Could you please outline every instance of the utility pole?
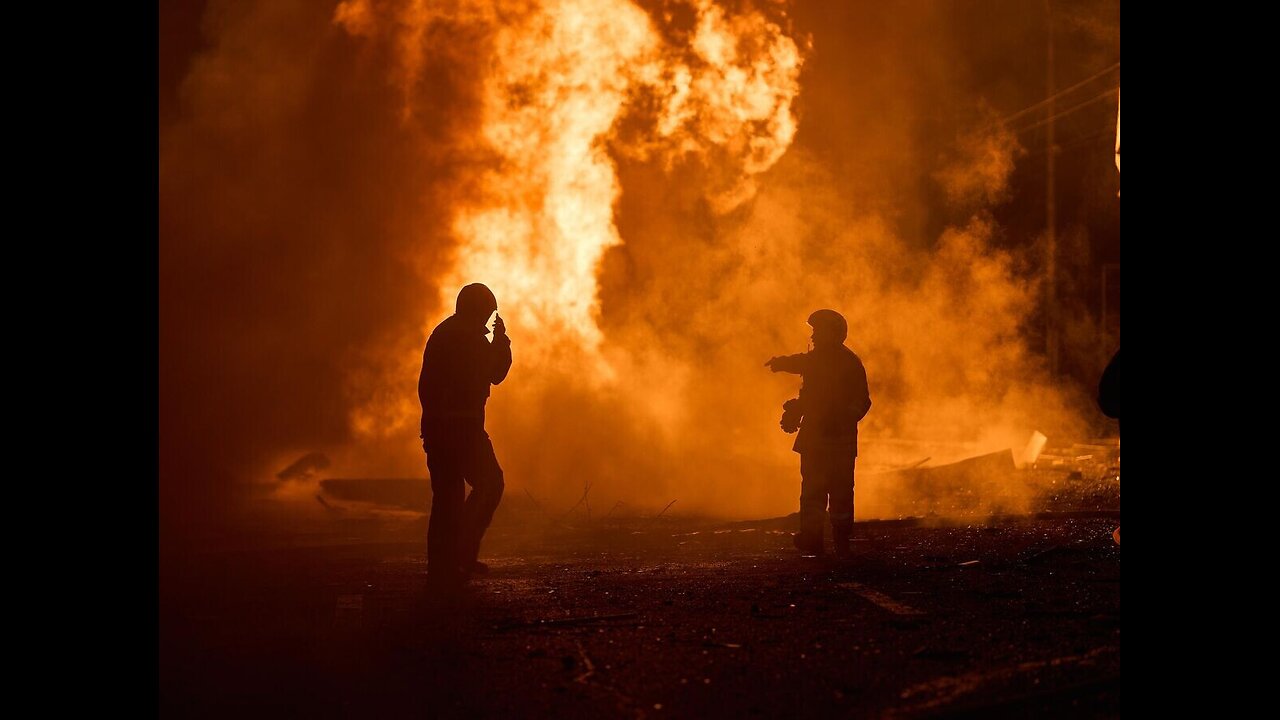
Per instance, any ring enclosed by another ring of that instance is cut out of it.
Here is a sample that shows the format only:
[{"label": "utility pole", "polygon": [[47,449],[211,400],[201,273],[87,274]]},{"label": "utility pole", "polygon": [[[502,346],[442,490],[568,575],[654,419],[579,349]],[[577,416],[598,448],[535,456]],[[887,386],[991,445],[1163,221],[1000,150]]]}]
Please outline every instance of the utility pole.
[{"label": "utility pole", "polygon": [[1051,373],[1056,376],[1059,372],[1059,355],[1060,343],[1057,292],[1056,189],[1055,177],[1056,171],[1055,122],[1056,106],[1054,39],[1054,30],[1051,0],[1045,0],[1046,19],[1048,32],[1046,77],[1048,102],[1047,112],[1048,119],[1046,131],[1047,180],[1046,189],[1047,260],[1046,275],[1046,352]]}]

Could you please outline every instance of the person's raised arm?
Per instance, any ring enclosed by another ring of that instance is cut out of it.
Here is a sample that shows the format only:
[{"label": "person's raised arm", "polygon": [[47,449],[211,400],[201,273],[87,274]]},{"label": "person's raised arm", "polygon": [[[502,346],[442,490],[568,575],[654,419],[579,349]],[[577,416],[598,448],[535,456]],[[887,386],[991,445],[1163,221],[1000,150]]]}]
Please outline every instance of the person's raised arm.
[{"label": "person's raised arm", "polygon": [[492,362],[491,371],[489,379],[492,384],[496,385],[501,383],[507,375],[512,364],[511,341],[505,332],[505,324],[500,316],[495,316],[493,335],[493,340],[491,344]]},{"label": "person's raised arm", "polygon": [[787,356],[775,356],[765,363],[765,366],[770,368],[773,373],[782,372],[794,374],[803,374],[805,370],[808,353],[801,353]]}]

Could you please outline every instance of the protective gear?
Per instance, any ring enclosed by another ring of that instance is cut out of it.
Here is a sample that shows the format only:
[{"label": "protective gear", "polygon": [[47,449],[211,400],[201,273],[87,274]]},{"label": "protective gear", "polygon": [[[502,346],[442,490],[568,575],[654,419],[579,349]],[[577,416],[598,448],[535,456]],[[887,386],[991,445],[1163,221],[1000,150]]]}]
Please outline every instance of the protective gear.
[{"label": "protective gear", "polygon": [[837,549],[839,549],[842,531],[847,541],[852,532],[856,459],[850,451],[837,445],[819,445],[801,452],[800,536],[815,539],[818,546],[822,545],[825,521],[829,519]]},{"label": "protective gear", "polygon": [[457,296],[455,312],[460,315],[468,317],[483,317],[486,322],[489,316],[498,308],[496,298],[488,287],[480,283],[473,283],[463,287]]},{"label": "protective gear", "polygon": [[824,555],[824,549],[822,529],[820,524],[816,529],[810,528],[802,528],[801,532],[797,533],[793,535],[793,544],[802,554],[808,556],[820,556]]},{"label": "protective gear", "polygon": [[786,433],[791,434],[797,432],[800,426],[803,416],[803,412],[799,398],[794,398],[787,401],[783,404],[783,408],[784,412],[780,421],[780,427]]},{"label": "protective gear", "polygon": [[820,309],[809,315],[808,324],[813,327],[814,347],[806,353],[771,358],[767,365],[772,371],[800,374],[804,379],[799,397],[784,404],[782,430],[789,432],[801,420],[793,450],[801,455],[800,530],[792,539],[803,555],[819,555],[823,552],[824,521],[830,519],[836,553],[842,557],[848,556],[852,532],[854,483],[857,452],[857,425],[871,407],[865,367],[860,358],[842,343],[849,332],[845,318],[834,310]]},{"label": "protective gear", "polygon": [[[433,443],[426,456],[432,490],[432,502],[429,519],[427,553],[427,573],[458,579],[472,576],[483,537],[504,494],[505,485],[503,472],[496,458],[491,441],[480,425],[447,427],[432,437]],[[468,494],[464,491],[468,484],[473,490]]]},{"label": "protective gear", "polygon": [[842,521],[832,521],[832,528],[835,554],[837,558],[847,558],[850,554],[850,543],[853,526],[853,520],[846,520]]},{"label": "protective gear", "polygon": [[839,343],[843,343],[848,333],[848,324],[844,317],[836,311],[828,309],[819,309],[811,314],[806,322],[816,330],[824,329],[831,333]]},{"label": "protective gear", "polygon": [[481,542],[504,493],[504,478],[490,439],[484,429],[485,409],[491,386],[503,382],[512,364],[510,341],[503,332],[496,332],[493,343],[486,340],[485,323],[497,307],[496,298],[485,285],[477,283],[464,286],[457,296],[456,313],[435,326],[424,350],[418,389],[422,410],[421,435],[430,475],[432,499],[428,528],[427,569],[429,584],[446,592],[463,584],[469,576],[480,574],[483,565],[477,559]]}]

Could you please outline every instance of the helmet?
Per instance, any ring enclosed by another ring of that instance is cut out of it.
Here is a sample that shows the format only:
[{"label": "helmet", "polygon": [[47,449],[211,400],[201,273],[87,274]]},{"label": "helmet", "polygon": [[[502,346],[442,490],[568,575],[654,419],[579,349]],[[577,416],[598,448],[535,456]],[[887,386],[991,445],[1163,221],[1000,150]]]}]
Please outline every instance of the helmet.
[{"label": "helmet", "polygon": [[473,283],[465,286],[461,289],[457,297],[455,312],[460,315],[478,317],[483,316],[486,320],[491,313],[497,309],[497,303],[494,295],[486,285],[479,283]]},{"label": "helmet", "polygon": [[847,322],[843,316],[834,310],[826,309],[819,309],[811,314],[806,322],[816,330],[825,330],[842,343],[846,339],[848,330]]}]

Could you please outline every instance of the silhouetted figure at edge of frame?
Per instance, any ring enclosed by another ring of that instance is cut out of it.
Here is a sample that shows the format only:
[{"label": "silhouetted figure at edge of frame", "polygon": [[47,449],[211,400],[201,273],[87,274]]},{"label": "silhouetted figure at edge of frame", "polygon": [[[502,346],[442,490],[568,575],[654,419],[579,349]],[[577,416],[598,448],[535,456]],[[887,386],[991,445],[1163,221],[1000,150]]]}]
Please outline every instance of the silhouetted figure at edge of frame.
[{"label": "silhouetted figure at edge of frame", "polygon": [[1120,350],[1118,349],[1106,367],[1099,383],[1098,394],[1098,405],[1105,415],[1120,422]]},{"label": "silhouetted figure at edge of frame", "polygon": [[[484,574],[489,568],[477,560],[481,541],[504,492],[504,477],[485,427],[485,407],[491,387],[505,380],[513,360],[503,320],[495,315],[492,343],[486,339],[488,318],[497,311],[497,299],[485,284],[473,283],[462,288],[457,298],[455,314],[442,321],[433,331],[425,347],[418,391],[422,407],[421,436],[430,474],[432,496],[427,545],[427,585],[440,590],[460,586],[474,574]],[[473,488],[464,501],[464,482]]]},{"label": "silhouetted figure at edge of frame", "polygon": [[[1120,352],[1119,347],[1105,369],[1099,382],[1098,393],[1098,405],[1105,415],[1117,420],[1117,428],[1119,432],[1120,410]],[[1120,530],[1118,526],[1113,533],[1113,537],[1116,543],[1120,543]]]},{"label": "silhouetted figure at edge of frame", "polygon": [[841,558],[848,557],[854,517],[854,477],[857,452],[857,425],[870,409],[871,403],[865,369],[859,357],[843,344],[849,327],[844,317],[831,309],[820,309],[809,315],[808,323],[812,328],[812,349],[805,353],[771,358],[765,365],[774,371],[803,375],[799,397],[785,402],[781,426],[786,433],[799,431],[792,449],[801,455],[800,532],[793,537],[794,544],[805,555],[823,555],[824,510],[829,514],[836,556]]}]

